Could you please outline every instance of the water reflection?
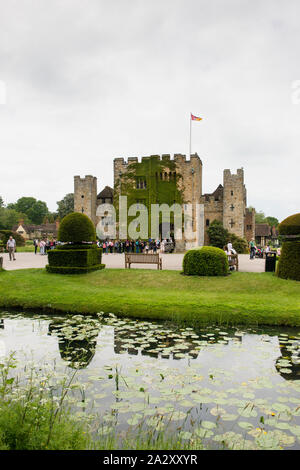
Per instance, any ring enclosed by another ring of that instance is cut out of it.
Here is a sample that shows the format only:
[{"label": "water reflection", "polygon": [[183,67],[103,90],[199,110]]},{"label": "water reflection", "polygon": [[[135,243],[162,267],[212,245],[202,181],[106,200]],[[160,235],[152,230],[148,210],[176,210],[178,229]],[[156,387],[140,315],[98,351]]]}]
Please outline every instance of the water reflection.
[{"label": "water reflection", "polygon": [[[236,328],[226,328],[226,332],[218,328],[181,328],[159,323],[130,321],[114,319],[108,322],[89,317],[75,316],[71,318],[56,319],[49,323],[48,334],[58,338],[59,349],[62,360],[68,361],[69,367],[83,369],[90,364],[95,354],[98,336],[104,324],[112,326],[113,330],[113,350],[116,355],[127,354],[131,356],[146,356],[159,359],[167,359],[179,361],[184,358],[197,359],[201,351],[218,344],[225,347],[231,344],[243,344],[243,334]],[[279,339],[279,346],[281,354],[277,359],[275,365],[276,371],[286,380],[300,380],[300,340]],[[278,337],[278,333],[269,331],[267,336],[263,335],[264,341],[271,337]],[[1,324],[4,329],[3,319]],[[259,330],[257,334],[262,334]]]},{"label": "water reflection", "polygon": [[276,362],[276,368],[280,375],[286,380],[300,380],[300,341],[296,339],[291,345],[279,343],[281,353]]},{"label": "water reflection", "polygon": [[187,356],[196,360],[202,348],[213,344],[220,343],[227,345],[232,339],[236,342],[241,342],[242,338],[236,335],[236,330],[221,332],[216,330],[212,333],[190,328],[174,329],[173,330],[162,325],[157,324],[155,329],[153,329],[153,324],[148,324],[144,322],[139,329],[133,329],[133,324],[129,322],[127,325],[114,325],[114,353],[120,354],[128,353],[130,355],[138,355],[140,351],[142,356],[149,356],[155,358],[159,358],[179,360]]},{"label": "water reflection", "polygon": [[97,338],[101,328],[101,325],[98,320],[87,318],[80,318],[80,320],[75,317],[66,321],[62,320],[56,320],[49,323],[48,331],[48,335],[54,335],[58,337],[58,342],[61,359],[69,362],[69,366],[73,368],[80,369],[86,368],[92,360],[95,354],[97,343]]}]

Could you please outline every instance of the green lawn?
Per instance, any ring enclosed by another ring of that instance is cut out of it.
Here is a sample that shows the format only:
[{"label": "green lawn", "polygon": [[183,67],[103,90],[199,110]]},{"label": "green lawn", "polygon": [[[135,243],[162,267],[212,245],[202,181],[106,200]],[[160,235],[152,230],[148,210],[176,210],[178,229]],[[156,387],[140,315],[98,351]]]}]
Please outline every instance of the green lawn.
[{"label": "green lawn", "polygon": [[0,307],[5,308],[19,307],[77,313],[92,313],[103,312],[140,318],[197,321],[204,323],[213,322],[228,324],[255,324],[300,326],[300,283],[296,281],[281,280],[270,273],[234,273],[226,277],[185,277],[177,271],[164,271],[137,269],[126,270],[122,269],[107,269],[83,275],[70,275],[48,274],[44,269],[29,269],[27,270],[5,271],[0,273]]}]

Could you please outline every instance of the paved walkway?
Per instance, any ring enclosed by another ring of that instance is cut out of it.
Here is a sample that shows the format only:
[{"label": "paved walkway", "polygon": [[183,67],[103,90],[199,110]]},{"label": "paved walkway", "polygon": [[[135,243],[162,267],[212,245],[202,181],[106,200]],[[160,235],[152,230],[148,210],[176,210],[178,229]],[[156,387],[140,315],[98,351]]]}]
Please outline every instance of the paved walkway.
[{"label": "paved walkway", "polygon": [[[30,253],[16,253],[16,261],[9,261],[9,254],[0,254],[3,258],[3,265],[4,269],[9,270],[33,268],[43,268],[48,262],[48,257],[45,255]],[[249,255],[239,255],[239,270],[242,272],[264,272],[265,266],[265,260],[259,259],[250,260]],[[182,264],[183,254],[161,254],[162,260],[162,265],[163,269],[172,270],[182,270]],[[103,254],[102,261],[106,266],[108,268],[124,268],[125,265],[124,254]],[[133,265],[133,268],[157,269],[157,265]]]}]

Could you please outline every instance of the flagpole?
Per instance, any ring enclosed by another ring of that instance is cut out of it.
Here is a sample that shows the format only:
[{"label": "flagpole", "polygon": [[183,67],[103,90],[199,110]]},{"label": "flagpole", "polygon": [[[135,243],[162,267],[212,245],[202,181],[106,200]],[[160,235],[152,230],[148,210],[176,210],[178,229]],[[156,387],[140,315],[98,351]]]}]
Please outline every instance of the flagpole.
[{"label": "flagpole", "polygon": [[191,117],[191,112],[190,114],[190,138],[189,153],[189,159],[191,156],[191,134],[192,136],[191,130],[192,125],[191,127],[192,120]]}]

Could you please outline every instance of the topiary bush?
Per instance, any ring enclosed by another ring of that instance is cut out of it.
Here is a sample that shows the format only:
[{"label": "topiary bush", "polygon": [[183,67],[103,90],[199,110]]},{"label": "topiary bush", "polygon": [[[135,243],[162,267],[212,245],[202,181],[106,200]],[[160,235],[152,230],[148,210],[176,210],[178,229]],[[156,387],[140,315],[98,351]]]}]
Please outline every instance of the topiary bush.
[{"label": "topiary bush", "polygon": [[295,280],[300,281],[300,241],[289,242],[291,241],[285,241],[282,246],[281,255],[278,262],[277,267],[276,273],[278,277],[285,279],[291,279]]},{"label": "topiary bush", "polygon": [[215,247],[205,246],[203,247],[189,250],[185,255],[183,261],[183,271],[185,275],[212,276],[224,276],[228,274],[229,270],[228,258],[225,253],[222,249]]},{"label": "topiary bush", "polygon": [[94,225],[88,216],[84,214],[73,212],[62,219],[59,229],[58,234],[58,240],[62,242],[69,242],[76,243],[89,242],[96,241],[96,233]]},{"label": "topiary bush", "polygon": [[292,215],[283,220],[279,225],[279,234],[282,236],[287,235],[293,235],[291,236],[298,235],[300,239],[300,213],[296,214]]},{"label": "topiary bush", "polygon": [[71,213],[64,218],[60,225],[58,236],[59,241],[66,243],[63,245],[58,245],[57,248],[48,252],[48,258],[49,264],[45,267],[49,273],[72,274],[77,274],[86,273],[100,269],[104,269],[105,265],[101,264],[102,258],[102,249],[98,248],[94,242],[96,238],[95,228],[92,222],[86,215],[79,213]]},{"label": "topiary bush", "polygon": [[279,224],[279,233],[283,242],[281,253],[277,266],[276,275],[281,278],[286,279],[291,279],[300,281],[300,213],[288,217]]},{"label": "topiary bush", "polygon": [[249,249],[247,240],[244,238],[239,237],[233,233],[230,233],[228,237],[227,242],[227,244],[230,240],[232,244],[234,249],[236,250],[238,254],[247,254],[249,253]]}]

